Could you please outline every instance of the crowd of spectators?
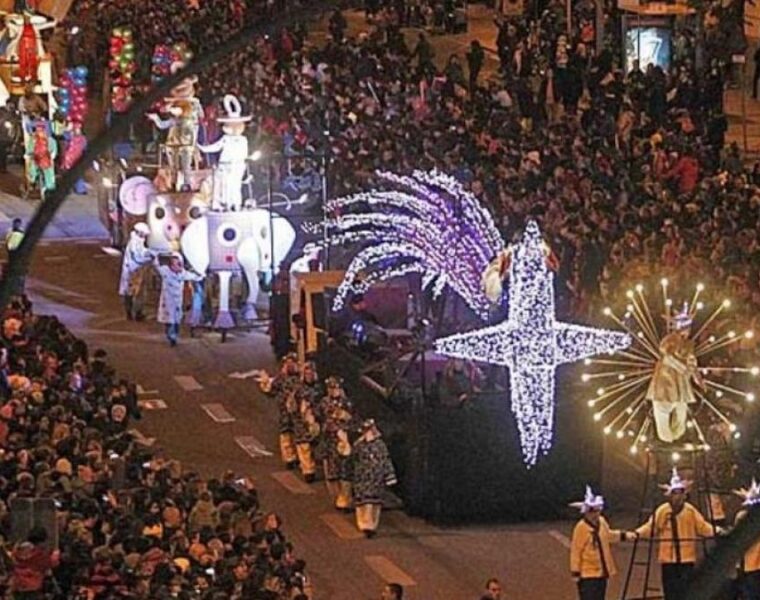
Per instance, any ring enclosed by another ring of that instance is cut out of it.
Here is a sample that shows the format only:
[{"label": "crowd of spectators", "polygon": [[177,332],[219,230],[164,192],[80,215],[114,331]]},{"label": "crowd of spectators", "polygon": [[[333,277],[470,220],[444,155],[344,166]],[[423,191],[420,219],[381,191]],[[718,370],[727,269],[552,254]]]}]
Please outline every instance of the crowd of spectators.
[{"label": "crowd of spectators", "polygon": [[[14,598],[39,599],[46,597],[100,600],[117,598],[252,599],[305,599],[311,594],[304,573],[304,562],[296,558],[275,513],[262,513],[254,481],[227,472],[219,479],[206,479],[187,471],[129,425],[140,416],[135,385],[116,376],[103,349],[91,353],[56,317],[35,315],[27,298],[19,295],[3,313],[0,346],[0,512],[0,587]],[[54,510],[56,524],[25,531],[18,524],[33,500],[37,511]]]}]

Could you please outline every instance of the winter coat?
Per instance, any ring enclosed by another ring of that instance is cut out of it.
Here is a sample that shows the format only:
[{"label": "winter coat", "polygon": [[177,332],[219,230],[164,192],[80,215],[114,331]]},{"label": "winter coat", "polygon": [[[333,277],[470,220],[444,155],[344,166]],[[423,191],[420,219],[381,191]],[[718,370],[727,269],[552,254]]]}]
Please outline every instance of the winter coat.
[{"label": "winter coat", "polygon": [[397,481],[395,471],[391,461],[387,447],[381,438],[369,439],[362,437],[353,445],[354,468],[353,477],[353,489],[354,501],[356,505],[381,503],[381,490],[387,486],[394,485]]},{"label": "winter coat", "polygon": [[123,259],[118,293],[122,296],[133,296],[137,294],[141,288],[146,265],[152,261],[152,254],[145,245],[145,242],[141,236],[135,232],[131,232],[129,241],[124,251],[124,255]]},{"label": "winter coat", "polygon": [[157,269],[162,279],[162,283],[157,318],[158,323],[171,324],[181,324],[183,313],[183,295],[184,283],[187,281],[199,281],[203,279],[203,276],[183,269],[182,271],[176,272],[167,266],[159,265]]},{"label": "winter coat", "polygon": [[13,561],[12,582],[13,590],[19,592],[42,591],[46,573],[58,563],[51,552],[41,547],[37,547],[27,542],[20,545],[13,553],[12,557]]},{"label": "winter coat", "polygon": [[191,511],[188,519],[190,531],[195,532],[200,530],[204,527],[216,528],[218,524],[219,520],[218,512],[212,501],[202,500],[198,500]]},{"label": "winter coat", "polygon": [[689,194],[693,192],[697,185],[699,177],[699,165],[697,159],[691,156],[681,156],[678,160],[674,167],[666,174],[667,178],[678,178],[678,190],[680,194]]}]

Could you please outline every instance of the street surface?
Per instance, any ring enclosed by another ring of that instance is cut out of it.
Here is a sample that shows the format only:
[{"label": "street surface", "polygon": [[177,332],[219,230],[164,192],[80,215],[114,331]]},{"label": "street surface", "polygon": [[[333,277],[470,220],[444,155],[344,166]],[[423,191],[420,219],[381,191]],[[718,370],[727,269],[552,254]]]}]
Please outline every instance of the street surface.
[{"label": "street surface", "polygon": [[[160,326],[151,319],[143,323],[125,322],[116,292],[120,259],[103,251],[99,243],[53,243],[39,247],[27,285],[38,313],[55,313],[89,344],[91,349],[105,348],[118,371],[141,385],[143,402],[160,408],[146,409],[136,428],[190,468],[208,476],[218,476],[227,468],[256,479],[264,508],[280,512],[299,555],[305,559],[319,599],[350,600],[378,598],[384,581],[406,582],[410,599],[477,599],[486,579],[494,575],[503,581],[507,598],[556,600],[575,597],[568,571],[567,544],[572,522],[538,524],[439,528],[395,510],[383,513],[379,537],[369,541],[356,534],[351,516],[334,512],[321,482],[306,486],[297,475],[283,470],[277,455],[277,427],[275,403],[261,394],[252,380],[229,379],[229,372],[271,367],[274,362],[264,333],[232,334],[224,345],[214,333],[191,339],[185,331],[177,348],[169,348]],[[620,567],[626,562],[627,549],[617,554]]]}]

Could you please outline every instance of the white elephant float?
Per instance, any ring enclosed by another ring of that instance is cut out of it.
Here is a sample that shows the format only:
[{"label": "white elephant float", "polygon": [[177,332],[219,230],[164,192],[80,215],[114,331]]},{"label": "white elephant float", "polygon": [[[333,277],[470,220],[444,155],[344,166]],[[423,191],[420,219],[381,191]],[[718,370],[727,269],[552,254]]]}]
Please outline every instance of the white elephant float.
[{"label": "white elephant float", "polygon": [[229,294],[230,280],[233,273],[243,271],[248,283],[248,294],[243,311],[243,319],[250,320],[257,318],[256,303],[259,293],[259,273],[271,270],[272,264],[277,270],[296,240],[296,231],[288,220],[277,214],[261,208],[236,212],[225,212],[209,211],[202,217],[194,220],[186,228],[181,237],[182,252],[192,268],[199,273],[218,272],[220,286],[219,309],[213,325],[218,329],[229,329],[235,325],[229,310]]}]

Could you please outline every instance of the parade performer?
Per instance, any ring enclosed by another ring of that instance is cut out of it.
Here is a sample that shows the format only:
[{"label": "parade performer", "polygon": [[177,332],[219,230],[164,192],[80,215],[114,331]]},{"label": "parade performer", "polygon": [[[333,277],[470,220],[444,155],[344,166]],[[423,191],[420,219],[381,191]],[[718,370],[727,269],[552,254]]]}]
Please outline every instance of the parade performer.
[{"label": "parade performer", "polygon": [[[739,592],[742,600],[754,600],[760,598],[760,539],[745,552],[739,566],[738,575]],[[738,511],[734,522],[738,525],[740,521],[746,517],[751,507],[760,505],[760,485],[753,479],[750,488],[743,488],[734,492],[743,499],[742,508]]]},{"label": "parade performer", "polygon": [[281,360],[279,374],[273,378],[265,374],[261,377],[260,384],[262,391],[274,396],[277,402],[279,413],[279,441],[281,457],[287,468],[292,469],[296,468],[298,461],[294,433],[294,415],[296,411],[296,400],[295,395],[300,383],[299,378],[299,368],[297,355],[289,353]]},{"label": "parade performer", "polygon": [[315,364],[310,361],[304,364],[302,372],[302,380],[295,393],[296,409],[292,417],[293,421],[293,431],[299,466],[305,481],[309,484],[315,480],[316,466],[313,456],[312,447],[320,432],[320,426],[316,416],[316,406],[323,396],[322,386],[319,381]]},{"label": "parade performer", "polygon": [[[75,121],[64,134],[64,140],[65,142],[63,155],[62,166],[64,170],[68,170],[72,168],[78,159],[81,157],[87,146],[87,137],[83,134],[81,124]],[[84,180],[81,177],[75,184],[74,189],[77,194],[82,195],[86,194],[87,188]]]},{"label": "parade performer", "polygon": [[689,337],[692,319],[686,304],[671,320],[672,331],[662,338],[659,348],[660,357],[656,363],[653,376],[645,398],[652,403],[656,432],[659,439],[665,442],[674,442],[681,438],[686,431],[690,404],[694,404],[696,399],[692,384],[692,380],[702,387],[703,383],[699,373],[694,343]]},{"label": "parade performer", "polygon": [[217,121],[222,124],[224,135],[218,140],[208,145],[199,145],[200,150],[205,153],[221,152],[217,167],[214,172],[213,185],[213,196],[212,207],[216,210],[240,210],[242,203],[242,186],[246,179],[248,152],[248,140],[244,134],[246,123],[250,122],[252,116],[242,116],[242,108],[238,99],[232,95],[226,95],[223,100],[226,116],[218,117]]},{"label": "parade performer", "polygon": [[184,282],[189,281],[201,281],[205,276],[188,270],[184,268],[181,253],[171,253],[168,265],[162,265],[158,256],[154,262],[162,281],[157,317],[157,321],[164,324],[167,339],[172,347],[176,346],[178,340],[180,325],[182,321],[183,309],[183,300]]},{"label": "parade performer", "polygon": [[387,447],[374,420],[369,418],[362,425],[362,434],[354,444],[353,449],[354,457],[353,490],[357,527],[369,538],[374,537],[378,528],[382,507],[381,493],[384,488],[396,484],[397,480],[394,467],[391,461]]},{"label": "parade performer", "polygon": [[29,137],[27,142],[26,153],[28,160],[27,177],[29,185],[33,187],[39,180],[42,195],[55,188],[55,181],[54,162],[58,152],[57,143],[53,137],[49,134],[46,122],[39,119],[35,124],[33,133]]},{"label": "parade performer", "polygon": [[669,484],[660,486],[667,497],[667,501],[661,504],[647,521],[634,531],[638,536],[644,538],[654,538],[658,540],[658,559],[661,566],[661,576],[663,588],[664,600],[683,600],[697,558],[696,541],[698,537],[709,538],[722,531],[708,522],[696,507],[686,501],[687,489],[692,482],[682,480],[674,466]]},{"label": "parade performer", "polygon": [[13,13],[5,15],[5,22],[6,30],[4,34],[7,40],[7,45],[5,51],[5,58],[12,62],[18,62],[18,68],[12,79],[32,83],[37,82],[39,78],[39,63],[45,52],[42,42],[40,31],[56,26],[56,21],[39,14],[34,14],[30,11],[25,11],[21,14]]},{"label": "parade performer", "polygon": [[352,412],[352,407],[345,394],[340,378],[331,377],[326,380],[326,395],[321,402],[320,413],[322,417],[322,446],[321,451],[326,487],[336,509],[343,511],[350,511],[352,493],[351,489],[352,469],[351,458],[352,448],[349,435],[354,419]]},{"label": "parade performer", "polygon": [[118,292],[123,299],[127,320],[144,320],[143,310],[144,292],[143,281],[146,268],[154,259],[154,253],[147,248],[146,243],[150,230],[146,223],[141,222],[134,225],[130,234],[130,238],[125,248],[122,265]]},{"label": "parade performer", "polygon": [[[165,98],[169,118],[163,119],[154,113],[150,113],[146,116],[161,130],[168,130],[166,141],[166,152],[168,160],[174,179],[174,188],[179,191],[185,184],[190,185],[192,181],[191,174],[194,158],[197,151],[198,137],[200,122],[203,117],[203,109],[199,99],[195,97],[195,86],[198,78],[190,77],[182,81],[179,85],[172,89],[171,96]],[[178,63],[172,66],[173,72],[182,67]]]},{"label": "parade performer", "polygon": [[604,500],[602,496],[593,494],[591,487],[587,486],[584,500],[569,505],[579,509],[583,515],[574,528],[571,541],[570,556],[570,570],[577,583],[579,600],[604,600],[608,581],[617,571],[610,547],[611,543],[628,539],[635,539],[635,534],[611,529],[607,521],[601,514],[604,508]]}]

